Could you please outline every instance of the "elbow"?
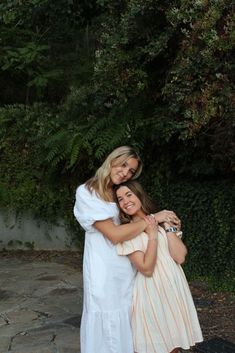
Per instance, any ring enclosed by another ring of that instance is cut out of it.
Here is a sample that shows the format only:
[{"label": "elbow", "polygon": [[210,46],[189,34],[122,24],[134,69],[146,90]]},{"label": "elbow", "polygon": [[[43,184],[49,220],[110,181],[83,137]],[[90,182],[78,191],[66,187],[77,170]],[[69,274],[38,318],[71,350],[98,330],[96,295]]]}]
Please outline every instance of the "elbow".
[{"label": "elbow", "polygon": [[153,273],[153,271],[145,271],[144,273],[142,272],[144,275],[144,276],[149,278],[152,277]]},{"label": "elbow", "polygon": [[108,232],[102,232],[104,233],[100,233],[106,238],[114,245],[118,245],[116,244],[123,242],[123,238],[122,240],[121,237],[119,237],[114,234],[112,234]]},{"label": "elbow", "polygon": [[185,256],[181,256],[183,257],[180,257],[176,259],[175,260],[177,264],[182,265],[184,264],[185,260]]},{"label": "elbow", "polygon": [[186,247],[185,246],[184,253],[182,256],[181,262],[182,260],[181,264],[183,264],[184,263],[188,252]]},{"label": "elbow", "polygon": [[146,277],[152,277],[154,270],[154,268],[151,268],[147,269],[143,269],[139,271]]},{"label": "elbow", "polygon": [[184,264],[187,253],[187,250],[185,249],[184,253],[181,254],[175,257],[175,259],[174,259],[177,264],[182,265]]},{"label": "elbow", "polygon": [[124,241],[122,239],[112,238],[114,237],[110,238],[112,237],[107,237],[111,242],[113,245],[118,245],[116,244],[120,243]]}]

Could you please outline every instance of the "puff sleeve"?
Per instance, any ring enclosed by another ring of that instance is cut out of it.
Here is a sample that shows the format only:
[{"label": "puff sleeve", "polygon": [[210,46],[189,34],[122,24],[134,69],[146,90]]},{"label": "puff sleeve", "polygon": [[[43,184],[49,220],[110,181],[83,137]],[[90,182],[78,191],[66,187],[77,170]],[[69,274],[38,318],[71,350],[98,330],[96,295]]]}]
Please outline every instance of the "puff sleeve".
[{"label": "puff sleeve", "polygon": [[116,246],[117,251],[118,255],[128,255],[136,251],[138,251],[145,252],[147,247],[148,239],[148,237],[146,233],[143,232],[139,234],[139,235],[132,239],[121,243],[118,243]]},{"label": "puff sleeve", "polygon": [[113,218],[114,214],[113,209],[108,203],[99,198],[97,194],[93,191],[92,193],[88,190],[84,184],[77,188],[76,193],[76,199],[74,207],[74,214],[77,220],[83,228],[87,231],[95,231],[93,225],[96,221],[105,220],[111,218]]}]

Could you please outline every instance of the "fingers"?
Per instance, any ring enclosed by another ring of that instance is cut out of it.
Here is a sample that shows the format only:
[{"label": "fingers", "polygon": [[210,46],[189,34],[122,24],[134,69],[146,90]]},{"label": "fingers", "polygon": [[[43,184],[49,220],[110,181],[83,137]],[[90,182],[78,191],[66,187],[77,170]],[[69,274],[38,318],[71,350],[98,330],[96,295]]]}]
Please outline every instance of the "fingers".
[{"label": "fingers", "polygon": [[165,218],[165,222],[169,223],[169,224],[178,226],[180,225],[181,227],[181,222],[179,218],[177,216],[173,211],[164,210],[166,216]]},{"label": "fingers", "polygon": [[180,224],[180,220],[176,217],[167,217],[166,220],[166,222],[170,224],[179,225]]},{"label": "fingers", "polygon": [[144,218],[148,224],[156,224],[156,221],[154,215],[146,215]]},{"label": "fingers", "polygon": [[154,215],[148,215],[144,217],[147,223],[147,225],[145,229],[145,233],[148,235],[149,239],[154,239],[156,240],[158,229],[158,222],[156,220]]},{"label": "fingers", "polygon": [[145,230],[146,231],[147,231],[151,229],[154,230],[152,229],[157,229],[158,225],[158,223],[155,218],[154,215],[148,215],[144,217],[145,220],[147,224],[147,226]]}]

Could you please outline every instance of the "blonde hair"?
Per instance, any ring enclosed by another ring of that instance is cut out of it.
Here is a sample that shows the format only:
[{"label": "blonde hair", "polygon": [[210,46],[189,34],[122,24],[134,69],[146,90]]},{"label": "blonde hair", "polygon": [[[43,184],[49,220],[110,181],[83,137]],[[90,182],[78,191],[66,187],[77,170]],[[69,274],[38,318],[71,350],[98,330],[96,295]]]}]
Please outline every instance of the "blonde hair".
[{"label": "blonde hair", "polygon": [[[124,186],[131,190],[140,201],[141,203],[141,208],[145,214],[149,214],[153,213],[158,212],[158,208],[155,203],[144,190],[140,183],[135,180],[129,180],[125,182],[115,186],[114,190],[115,194],[115,200],[118,205],[119,206],[119,204],[116,193],[118,189]],[[119,216],[122,224],[123,223],[128,223],[130,222],[132,218],[128,215],[123,212],[119,207],[120,211]]]},{"label": "blonde hair", "polygon": [[138,161],[138,166],[136,171],[132,179],[137,178],[141,173],[143,164],[138,154],[132,147],[128,146],[121,146],[112,151],[107,157],[101,166],[96,172],[95,175],[86,182],[86,185],[89,191],[95,190],[100,197],[106,201],[113,201],[113,190],[111,186],[111,182],[110,173],[111,169],[114,165],[116,166],[121,165],[127,161],[128,159],[133,158]]}]

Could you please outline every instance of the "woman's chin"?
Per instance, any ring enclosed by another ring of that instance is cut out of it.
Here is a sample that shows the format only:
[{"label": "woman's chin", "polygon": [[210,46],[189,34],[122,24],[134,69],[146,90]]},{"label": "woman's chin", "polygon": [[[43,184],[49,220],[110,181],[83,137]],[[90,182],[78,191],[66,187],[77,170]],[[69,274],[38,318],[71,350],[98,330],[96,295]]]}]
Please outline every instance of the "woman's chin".
[{"label": "woman's chin", "polygon": [[125,211],[127,210],[123,211],[129,216],[132,217],[136,215],[136,210],[131,210]]}]

